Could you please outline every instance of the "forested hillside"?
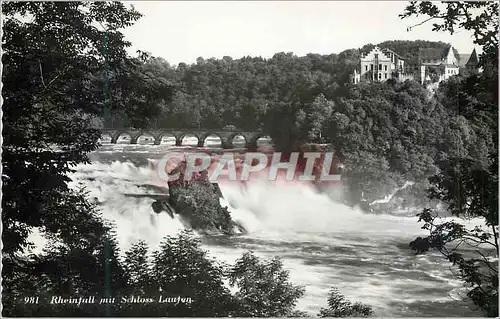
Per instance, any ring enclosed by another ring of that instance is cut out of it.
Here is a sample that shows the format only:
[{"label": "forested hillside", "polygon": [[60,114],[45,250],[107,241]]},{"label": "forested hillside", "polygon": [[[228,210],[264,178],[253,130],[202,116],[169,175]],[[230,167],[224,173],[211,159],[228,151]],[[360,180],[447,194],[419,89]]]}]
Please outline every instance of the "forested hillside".
[{"label": "forested hillside", "polygon": [[[321,93],[328,99],[335,101],[346,94],[346,85],[353,70],[359,66],[360,54],[369,52],[375,45],[368,44],[359,49],[349,49],[337,54],[324,55],[314,54],[299,57],[291,53],[276,53],[270,60],[259,57],[245,57],[237,60],[227,56],[220,59],[211,59],[198,58],[196,63],[191,65],[181,63],[177,66],[173,66],[163,59],[145,56],[143,67],[150,76],[147,80],[154,86],[156,81],[170,83],[181,89],[172,99],[159,104],[150,102],[148,113],[153,115],[145,121],[146,115],[137,105],[114,103],[113,122],[109,121],[106,125],[144,127],[221,128],[227,125],[234,125],[239,129],[253,130],[263,128],[265,113],[279,103],[296,103],[303,105],[310,103]],[[419,41],[387,41],[377,44],[381,47],[389,48],[412,61],[417,60],[419,48],[433,47],[445,48],[448,44],[441,42]],[[111,88],[111,96],[118,95]]]}]

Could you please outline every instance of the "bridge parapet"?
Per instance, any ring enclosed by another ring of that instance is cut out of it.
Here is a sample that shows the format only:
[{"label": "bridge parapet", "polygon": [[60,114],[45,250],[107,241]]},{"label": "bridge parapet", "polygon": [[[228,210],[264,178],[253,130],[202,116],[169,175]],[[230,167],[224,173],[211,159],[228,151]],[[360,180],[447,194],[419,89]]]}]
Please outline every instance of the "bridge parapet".
[{"label": "bridge parapet", "polygon": [[252,132],[240,130],[233,130],[229,131],[225,130],[213,130],[191,129],[172,129],[148,130],[126,129],[103,129],[102,134],[111,136],[111,143],[116,144],[121,135],[125,134],[130,136],[130,144],[137,144],[139,138],[142,136],[148,135],[152,137],[155,145],[160,145],[165,136],[169,135],[175,138],[176,146],[182,146],[182,139],[188,135],[194,135],[198,140],[197,147],[203,147],[207,138],[210,136],[215,136],[219,137],[223,148],[234,148],[233,139],[240,134],[245,140],[245,147],[256,147],[258,138],[269,135],[264,132],[258,131]]}]

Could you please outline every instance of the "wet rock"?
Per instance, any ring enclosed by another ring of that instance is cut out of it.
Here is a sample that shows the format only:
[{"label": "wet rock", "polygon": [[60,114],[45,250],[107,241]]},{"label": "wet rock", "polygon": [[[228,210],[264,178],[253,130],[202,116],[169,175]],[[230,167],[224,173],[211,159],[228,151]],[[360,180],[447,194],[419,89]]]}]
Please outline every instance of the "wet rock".
[{"label": "wet rock", "polygon": [[415,253],[416,255],[421,254],[429,250],[430,246],[430,244],[427,238],[417,237],[414,241],[410,242],[409,246]]},{"label": "wet rock", "polygon": [[168,202],[164,201],[156,201],[151,204],[153,210],[157,215],[163,212],[167,213],[173,220],[174,216],[175,210],[170,206]]},{"label": "wet rock", "polygon": [[157,194],[168,194],[168,189],[164,187],[151,184],[135,184],[135,186],[145,189],[147,191],[151,191],[156,193]]},{"label": "wet rock", "polygon": [[368,202],[369,201],[361,201],[359,205],[360,209],[364,212],[369,213],[374,213],[374,210]]},{"label": "wet rock", "polygon": [[242,234],[246,234],[247,232],[247,230],[239,223],[233,220],[232,222],[233,232],[233,233]]},{"label": "wet rock", "polygon": [[[220,200],[222,193],[218,184],[209,181],[207,172],[198,172],[193,177],[188,180],[184,180],[184,173],[186,165],[185,161],[181,161],[170,171],[170,175],[179,174],[177,179],[168,182],[169,190],[169,198],[168,202],[174,212],[190,225],[192,229],[206,233],[220,233],[228,235],[233,235],[240,232],[246,232],[245,228],[233,221],[227,208],[220,205]],[[155,210],[161,210],[165,208],[158,206]]]}]

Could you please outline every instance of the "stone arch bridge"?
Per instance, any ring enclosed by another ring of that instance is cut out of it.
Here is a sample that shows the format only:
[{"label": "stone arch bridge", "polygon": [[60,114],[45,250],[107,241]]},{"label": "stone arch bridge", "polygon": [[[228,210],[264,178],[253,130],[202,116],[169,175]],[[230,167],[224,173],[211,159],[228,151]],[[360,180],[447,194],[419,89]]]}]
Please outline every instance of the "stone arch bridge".
[{"label": "stone arch bridge", "polygon": [[256,147],[258,138],[269,136],[269,134],[262,132],[233,131],[215,130],[191,129],[171,129],[149,130],[125,129],[102,129],[102,136],[108,135],[111,139],[111,143],[116,144],[119,138],[124,135],[130,136],[130,144],[137,144],[139,138],[143,136],[151,136],[154,140],[154,145],[160,145],[164,137],[175,137],[175,146],[182,146],[182,141],[184,137],[191,135],[195,136],[198,140],[197,147],[203,147],[206,139],[210,136],[220,137],[222,148],[229,149],[233,148],[233,139],[237,136],[242,136],[245,140],[245,147],[248,148]]}]

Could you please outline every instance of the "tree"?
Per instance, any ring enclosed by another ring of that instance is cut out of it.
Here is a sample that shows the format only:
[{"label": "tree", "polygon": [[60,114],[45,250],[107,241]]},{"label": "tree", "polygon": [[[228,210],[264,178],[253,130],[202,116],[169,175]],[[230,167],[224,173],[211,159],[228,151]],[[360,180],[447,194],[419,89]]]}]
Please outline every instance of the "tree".
[{"label": "tree", "polygon": [[[11,253],[20,251],[27,245],[26,238],[31,227],[47,226],[58,221],[50,210],[53,204],[66,202],[72,192],[67,185],[71,165],[88,162],[87,153],[96,149],[99,131],[92,126],[92,114],[102,114],[104,96],[94,91],[89,78],[100,70],[106,62],[111,67],[117,67],[126,56],[125,48],[130,44],[124,41],[119,29],[130,25],[139,18],[140,14],[118,2],[80,3],[76,2],[68,3],[53,2],[33,3],[8,2],[1,5],[4,15],[4,99],[3,107],[5,139],[3,145],[3,199],[2,203],[4,232],[4,252]],[[95,26],[105,22],[107,31],[101,31]],[[108,44],[106,49],[104,44],[105,38]],[[23,21],[17,18],[23,16]]]},{"label": "tree", "polygon": [[[68,298],[76,295],[85,296],[95,295],[104,297],[114,295],[125,294],[127,287],[127,275],[120,264],[116,239],[110,226],[104,226],[104,222],[96,210],[96,204],[87,202],[86,193],[80,190],[71,195],[66,196],[67,203],[53,203],[50,212],[54,215],[45,219],[59,220],[57,224],[49,224],[44,228],[48,243],[41,254],[36,255],[32,254],[23,256],[4,254],[3,263],[4,268],[3,279],[3,316],[104,316],[117,311],[119,307],[115,304],[108,307],[96,304],[83,307],[73,304],[58,305],[49,303],[54,295]],[[28,296],[37,296],[40,300],[38,304],[26,304],[24,299]]]},{"label": "tree", "polygon": [[481,166],[479,162],[472,159],[459,159],[445,160],[440,163],[441,172],[431,178],[432,187],[430,194],[430,199],[439,199],[449,203],[449,209],[453,215],[461,217],[478,218],[485,220],[485,225],[469,229],[456,221],[442,221],[429,209],[425,209],[419,216],[419,220],[424,222],[422,228],[429,231],[429,236],[413,241],[409,246],[419,254],[427,252],[430,248],[435,249],[442,253],[458,270],[457,276],[463,280],[468,289],[467,296],[483,311],[486,316],[493,317],[498,316],[498,265],[497,261],[499,251],[498,238],[498,175],[491,173],[498,169],[498,159],[493,160],[492,166],[486,168]]},{"label": "tree", "polygon": [[334,103],[332,101],[328,101],[324,95],[320,93],[315,99],[308,109],[306,113],[307,113],[307,120],[308,136],[309,140],[315,142],[319,142],[323,141],[322,133],[334,107]]},{"label": "tree", "polygon": [[167,106],[171,101],[176,89],[173,80],[175,79],[168,63],[160,58],[156,58],[147,53],[138,51],[139,57],[128,59],[121,68],[115,71],[112,76],[105,80],[111,88],[111,104],[114,110],[123,110],[127,117],[129,123],[136,128],[150,128],[158,124],[156,120],[167,112]]},{"label": "tree", "polygon": [[329,292],[327,301],[328,303],[328,308],[321,308],[318,316],[323,317],[369,317],[373,315],[373,311],[371,307],[358,302],[354,303],[354,304],[346,299],[338,290],[337,288],[333,287]]},{"label": "tree", "polygon": [[[160,288],[164,295],[168,293],[172,296],[192,297],[192,304],[169,305],[166,309],[167,316],[183,317],[187,316],[208,317],[228,316],[234,310],[235,304],[230,292],[224,285],[224,267],[212,258],[208,258],[207,252],[201,249],[201,243],[199,239],[195,238],[193,233],[189,231],[184,231],[177,237],[167,237],[158,251],[153,254],[153,263],[152,270],[154,287]],[[163,316],[166,312],[154,314]]]},{"label": "tree", "polygon": [[342,98],[334,105],[324,133],[327,141],[331,143],[339,159],[344,165],[343,175],[344,183],[349,189],[350,204],[358,204],[362,197],[370,202],[391,192],[402,182],[409,180],[421,182],[436,172],[434,161],[442,145],[435,133],[441,130],[447,118],[442,106],[434,100],[428,98],[425,88],[412,80],[402,83],[362,83],[348,88]]},{"label": "tree", "polygon": [[479,218],[484,221],[484,226],[468,229],[456,221],[440,221],[430,209],[426,209],[418,215],[424,223],[423,228],[429,230],[429,236],[417,239],[409,245],[418,253],[425,253],[429,248],[438,249],[458,270],[457,276],[463,280],[468,289],[467,295],[486,316],[494,317],[498,316],[498,264],[495,260],[498,256],[498,95],[497,91],[498,83],[498,2],[445,2],[445,9],[439,9],[437,5],[427,1],[422,3],[410,2],[402,18],[423,14],[430,17],[420,24],[437,19],[442,23],[434,23],[433,30],[442,30],[453,33],[459,28],[473,31],[475,43],[484,47],[480,59],[485,71],[481,74],[468,77],[463,81],[442,86],[440,95],[453,102],[447,110],[455,117],[454,127],[461,133],[447,138],[462,149],[456,150],[454,156],[445,157],[438,162],[439,173],[430,179],[432,186],[428,197],[447,202],[449,211],[455,216],[463,218]]},{"label": "tree", "polygon": [[296,316],[301,315],[294,308],[297,301],[304,293],[304,288],[299,286],[292,285],[289,281],[289,272],[283,269],[283,264],[279,259],[275,258],[266,262],[262,262],[253,253],[249,252],[244,254],[236,263],[229,273],[229,279],[232,286],[236,285],[238,289],[235,295],[238,303],[237,315],[243,317],[269,317]]},{"label": "tree", "polygon": [[[303,288],[289,283],[288,273],[277,258],[263,263],[251,253],[246,253],[231,267],[208,257],[207,252],[202,249],[200,240],[195,237],[192,231],[184,231],[175,237],[166,237],[159,250],[152,253],[151,263],[149,261],[148,247],[143,243],[136,244],[128,251],[124,264],[130,279],[129,284],[132,289],[129,293],[137,296],[141,295],[152,297],[182,296],[191,298],[192,303],[166,304],[157,304],[126,306],[121,312],[126,315],[147,316],[165,316],[202,317],[295,316],[302,316],[306,314],[294,310],[295,302],[303,295]],[[224,284],[226,279],[239,290],[232,295]]]},{"label": "tree", "polygon": [[443,6],[440,7],[437,3],[429,1],[411,1],[409,5],[405,8],[405,12],[399,16],[405,18],[422,15],[429,17],[416,25],[408,28],[408,31],[415,27],[423,24],[429,21],[433,21],[433,31],[445,31],[451,34],[455,33],[458,29],[464,29],[473,32],[474,43],[482,47],[484,52],[480,55],[480,63],[485,67],[495,67],[498,63],[498,8],[499,4],[497,2],[445,1],[442,2]]},{"label": "tree", "polygon": [[[97,148],[100,135],[94,119],[110,111],[109,92],[106,86],[108,71],[117,73],[127,62],[126,48],[131,44],[123,39],[122,29],[131,25],[142,15],[120,2],[23,2],[2,2],[3,24],[3,127],[2,172],[3,272],[3,315],[38,315],[58,313],[62,315],[105,315],[109,308],[80,309],[74,308],[56,309],[41,305],[34,308],[19,305],[20,295],[32,294],[42,296],[92,293],[108,296],[110,292],[124,287],[125,276],[118,265],[116,243],[109,227],[105,226],[94,205],[87,200],[85,192],[70,188],[68,175],[76,164],[88,163],[87,153]],[[28,236],[35,226],[49,238],[47,250],[40,256],[20,256],[29,245]]]},{"label": "tree", "polygon": [[297,102],[278,102],[266,113],[266,117],[264,121],[264,131],[269,133],[276,149],[282,152],[288,152],[297,150],[299,145],[307,140],[304,134],[304,126],[307,116],[301,105]]}]

